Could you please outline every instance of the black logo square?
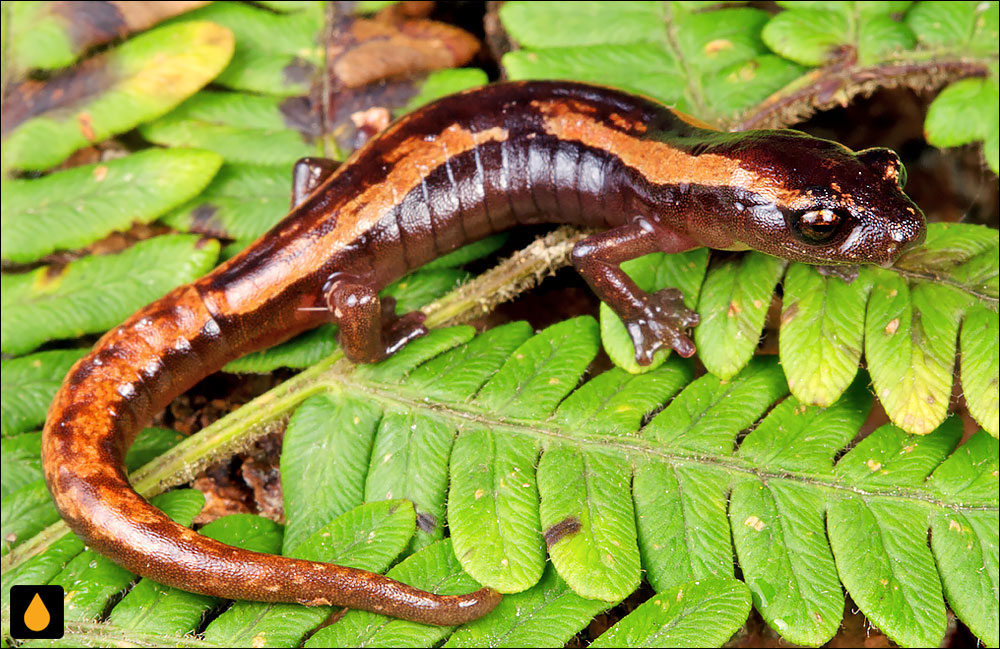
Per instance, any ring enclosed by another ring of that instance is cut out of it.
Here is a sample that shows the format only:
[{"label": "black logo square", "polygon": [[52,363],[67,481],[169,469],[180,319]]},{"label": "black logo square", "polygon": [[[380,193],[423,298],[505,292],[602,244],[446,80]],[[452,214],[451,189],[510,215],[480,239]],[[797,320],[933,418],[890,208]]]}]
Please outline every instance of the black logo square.
[{"label": "black logo square", "polygon": [[10,635],[16,639],[58,639],[64,635],[64,591],[61,586],[51,585],[18,585],[10,588]]}]

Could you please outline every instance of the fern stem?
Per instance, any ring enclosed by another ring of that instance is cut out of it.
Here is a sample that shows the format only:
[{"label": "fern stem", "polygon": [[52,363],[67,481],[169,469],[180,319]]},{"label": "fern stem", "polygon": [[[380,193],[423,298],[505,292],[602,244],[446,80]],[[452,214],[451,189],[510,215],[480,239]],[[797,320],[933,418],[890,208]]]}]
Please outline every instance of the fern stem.
[{"label": "fern stem", "polygon": [[397,384],[383,384],[359,380],[349,375],[342,375],[337,378],[336,387],[382,404],[385,409],[410,412],[423,412],[439,418],[452,421],[457,429],[473,424],[496,431],[502,431],[516,437],[532,438],[542,443],[556,442],[585,451],[632,459],[639,457],[654,457],[659,461],[674,464],[694,464],[722,469],[731,474],[742,474],[761,480],[786,480],[793,483],[805,484],[835,493],[881,498],[956,511],[996,511],[997,507],[943,500],[923,486],[878,488],[862,488],[843,481],[831,474],[765,470],[735,455],[719,455],[696,453],[680,449],[664,449],[662,444],[634,435],[615,437],[600,433],[589,435],[580,431],[568,431],[553,422],[506,417],[469,403],[428,403],[422,394],[413,393]]},{"label": "fern stem", "polygon": [[496,266],[459,287],[423,309],[427,316],[426,325],[432,327],[460,324],[489,313],[499,305],[534,287],[557,269],[569,264],[570,254],[575,243],[587,236],[589,232],[565,225],[536,240]]}]

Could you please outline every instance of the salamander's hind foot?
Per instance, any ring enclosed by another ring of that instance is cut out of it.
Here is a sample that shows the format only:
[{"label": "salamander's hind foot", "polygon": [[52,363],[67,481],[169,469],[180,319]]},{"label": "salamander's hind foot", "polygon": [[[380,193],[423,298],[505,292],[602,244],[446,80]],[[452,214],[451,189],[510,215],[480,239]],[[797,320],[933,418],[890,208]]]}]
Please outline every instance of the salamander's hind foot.
[{"label": "salamander's hind foot", "polygon": [[395,301],[391,298],[381,299],[367,278],[343,273],[333,283],[326,297],[335,322],[340,326],[339,341],[347,359],[357,363],[372,363],[385,359],[414,339],[427,333],[427,329],[423,325],[425,314],[418,312],[413,312],[397,318],[394,313]]},{"label": "salamander's hind foot", "polygon": [[668,288],[646,296],[644,306],[634,315],[624,317],[623,321],[635,347],[635,357],[638,364],[646,366],[651,363],[655,352],[662,348],[671,348],[684,357],[690,357],[696,350],[694,343],[685,333],[685,329],[696,326],[699,322],[699,314],[685,307],[680,290]]},{"label": "salamander's hind foot", "polygon": [[413,311],[400,316],[395,316],[395,298],[385,296],[382,300],[382,340],[385,348],[384,353],[387,358],[413,340],[427,334],[428,330],[423,324],[427,315],[419,311]]}]

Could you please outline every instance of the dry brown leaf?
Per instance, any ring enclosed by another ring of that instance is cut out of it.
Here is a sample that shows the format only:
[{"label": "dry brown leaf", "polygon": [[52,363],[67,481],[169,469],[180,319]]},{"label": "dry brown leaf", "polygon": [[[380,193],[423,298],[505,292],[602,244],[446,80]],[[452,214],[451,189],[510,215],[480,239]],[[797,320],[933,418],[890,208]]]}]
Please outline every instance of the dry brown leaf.
[{"label": "dry brown leaf", "polygon": [[331,73],[336,84],[342,88],[357,88],[379,80],[413,75],[440,69],[464,65],[479,51],[479,42],[474,36],[459,28],[426,19],[416,19],[393,23],[369,19],[356,19],[347,28],[337,34],[330,46]]}]

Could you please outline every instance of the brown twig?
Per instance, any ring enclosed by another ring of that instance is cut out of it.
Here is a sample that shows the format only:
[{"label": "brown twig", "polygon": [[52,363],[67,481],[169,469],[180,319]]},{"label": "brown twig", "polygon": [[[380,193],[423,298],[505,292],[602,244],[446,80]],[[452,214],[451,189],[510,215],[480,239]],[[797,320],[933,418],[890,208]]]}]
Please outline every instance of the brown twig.
[{"label": "brown twig", "polygon": [[953,59],[912,62],[891,62],[865,67],[852,64],[839,63],[811,71],[775,93],[740,118],[728,125],[729,130],[735,131],[759,128],[778,128],[801,122],[816,112],[847,104],[858,95],[868,96],[878,89],[904,86],[919,91],[934,90],[951,81],[969,77],[983,77],[989,74],[988,63],[982,60]]}]

